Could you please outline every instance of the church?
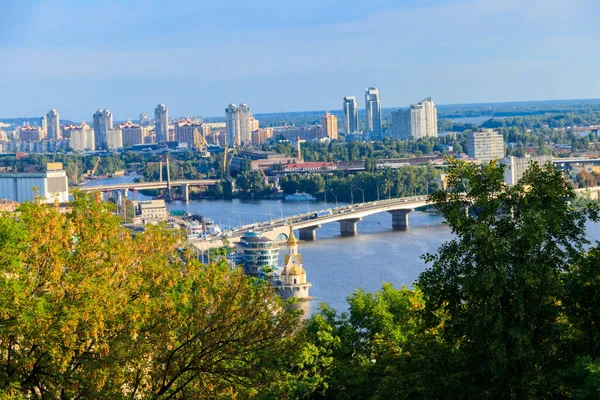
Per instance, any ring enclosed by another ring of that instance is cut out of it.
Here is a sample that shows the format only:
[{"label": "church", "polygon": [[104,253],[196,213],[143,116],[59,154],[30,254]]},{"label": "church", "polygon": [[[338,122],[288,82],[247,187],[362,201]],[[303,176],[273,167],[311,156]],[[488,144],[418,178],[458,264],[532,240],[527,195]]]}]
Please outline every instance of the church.
[{"label": "church", "polygon": [[290,231],[287,243],[289,253],[284,256],[284,266],[280,276],[280,280],[278,284],[275,288],[279,295],[284,299],[294,297],[301,301],[307,301],[312,299],[309,295],[309,289],[312,285],[307,279],[306,272],[302,265],[302,256],[298,252],[298,241],[293,232],[293,227],[290,221]]}]

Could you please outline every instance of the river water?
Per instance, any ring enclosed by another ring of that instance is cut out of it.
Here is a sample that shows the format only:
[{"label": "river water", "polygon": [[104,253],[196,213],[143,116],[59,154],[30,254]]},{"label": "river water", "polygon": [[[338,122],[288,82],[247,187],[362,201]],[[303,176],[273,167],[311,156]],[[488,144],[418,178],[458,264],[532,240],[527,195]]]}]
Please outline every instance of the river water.
[{"label": "river water", "polygon": [[[396,288],[402,285],[410,286],[427,267],[421,258],[424,253],[435,253],[441,244],[453,237],[449,228],[443,224],[443,219],[434,213],[414,212],[409,215],[409,231],[392,231],[391,214],[385,212],[364,218],[357,226],[358,235],[354,237],[341,237],[338,223],[325,224],[317,232],[317,240],[313,242],[300,242],[299,251],[302,255],[308,280],[313,283],[310,293],[314,300],[302,306],[306,313],[313,313],[321,302],[325,302],[338,311],[347,311],[346,297],[357,289],[362,288],[368,291],[379,290],[383,282],[392,282]],[[268,219],[297,214],[326,208],[325,202],[293,203],[277,200],[256,200],[250,201],[235,199],[231,200],[201,200],[188,203],[178,202],[166,203],[169,210],[184,210],[203,215],[214,220],[223,228],[234,227]],[[132,176],[96,180],[89,185],[116,183],[131,181]],[[600,223],[588,224],[588,235],[591,240],[600,240]],[[148,199],[139,193],[130,193],[130,199]],[[288,250],[281,247],[281,260]],[[329,202],[328,207],[336,205]]]}]

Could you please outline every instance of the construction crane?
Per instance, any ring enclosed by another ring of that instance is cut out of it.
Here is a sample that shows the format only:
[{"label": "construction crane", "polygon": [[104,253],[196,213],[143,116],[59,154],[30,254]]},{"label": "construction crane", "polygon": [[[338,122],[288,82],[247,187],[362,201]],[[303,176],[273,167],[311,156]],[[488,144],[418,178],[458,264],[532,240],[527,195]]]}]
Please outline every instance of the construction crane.
[{"label": "construction crane", "polygon": [[97,159],[94,166],[93,170],[89,170],[87,174],[90,179],[95,175],[99,165],[100,161],[100,157],[97,157]]},{"label": "construction crane", "polygon": [[196,128],[193,133],[194,147],[201,153],[204,158],[208,155],[207,148],[208,150],[208,144],[206,140],[203,135],[199,132],[198,128]]}]

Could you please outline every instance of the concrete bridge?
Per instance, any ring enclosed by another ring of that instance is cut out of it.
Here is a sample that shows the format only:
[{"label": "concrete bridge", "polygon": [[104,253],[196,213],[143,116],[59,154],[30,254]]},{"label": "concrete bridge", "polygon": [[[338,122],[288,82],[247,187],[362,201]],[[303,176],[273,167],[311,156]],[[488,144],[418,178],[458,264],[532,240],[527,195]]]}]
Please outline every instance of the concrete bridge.
[{"label": "concrete bridge", "polygon": [[83,192],[88,192],[101,191],[103,192],[121,190],[133,190],[156,189],[167,189],[171,190],[174,187],[180,187],[182,192],[183,198],[187,203],[189,200],[189,186],[211,186],[216,184],[219,181],[215,179],[205,179],[203,180],[191,180],[165,181],[149,182],[127,183],[104,185],[92,185],[77,187],[77,189]]},{"label": "concrete bridge", "polygon": [[392,229],[397,230],[408,230],[408,214],[416,209],[428,205],[428,196],[411,197],[378,201],[345,206],[323,210],[245,226],[200,240],[196,240],[189,242],[199,251],[206,251],[212,248],[218,248],[224,246],[224,236],[229,244],[235,244],[247,233],[251,231],[260,232],[266,237],[272,240],[285,240],[289,231],[289,222],[292,221],[294,228],[298,230],[300,239],[307,241],[316,240],[316,232],[323,224],[335,222],[339,223],[341,236],[355,236],[357,232],[357,225],[364,217],[383,212],[391,213],[392,220]]}]

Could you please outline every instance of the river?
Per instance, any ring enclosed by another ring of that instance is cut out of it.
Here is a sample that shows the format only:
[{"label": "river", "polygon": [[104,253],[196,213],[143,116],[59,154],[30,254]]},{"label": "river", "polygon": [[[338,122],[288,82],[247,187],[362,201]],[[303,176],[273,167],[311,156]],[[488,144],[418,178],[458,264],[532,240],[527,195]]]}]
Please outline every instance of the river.
[{"label": "river", "polygon": [[[390,213],[381,213],[367,217],[357,224],[358,235],[354,237],[340,237],[338,223],[325,224],[317,232],[317,240],[313,242],[303,242],[299,245],[308,279],[313,284],[310,293],[314,300],[302,306],[307,313],[313,313],[321,302],[325,302],[338,311],[347,311],[346,297],[359,287],[369,291],[379,290],[383,282],[392,282],[396,288],[402,285],[410,286],[427,267],[420,256],[428,252],[435,253],[441,244],[452,238],[452,234],[439,215],[414,211],[409,216],[409,230],[404,232],[392,230]],[[192,201],[187,204],[178,201],[166,204],[169,210],[179,209],[200,214],[212,219],[225,228],[248,224],[273,218],[297,214],[326,208],[324,202],[292,203],[279,200],[258,200],[250,201],[235,199],[231,200],[208,200]],[[130,182],[134,177],[127,176],[93,181],[90,185]],[[600,240],[600,223],[588,224],[588,232],[590,240]],[[139,193],[130,193],[130,199],[148,199]],[[281,247],[281,260],[288,249]],[[336,205],[328,201],[328,207]]]}]

